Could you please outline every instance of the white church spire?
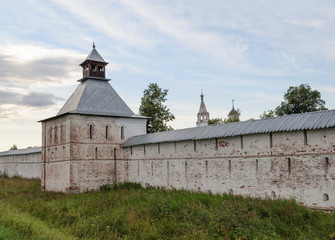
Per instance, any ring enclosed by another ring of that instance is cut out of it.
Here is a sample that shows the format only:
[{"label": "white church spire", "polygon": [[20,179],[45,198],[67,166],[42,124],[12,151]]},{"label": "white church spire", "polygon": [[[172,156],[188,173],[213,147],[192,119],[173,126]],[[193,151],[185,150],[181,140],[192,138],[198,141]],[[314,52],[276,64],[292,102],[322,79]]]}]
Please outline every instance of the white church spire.
[{"label": "white church spire", "polygon": [[196,123],[197,127],[203,126],[207,126],[208,124],[209,116],[209,112],[208,114],[204,101],[204,97],[202,89],[201,92],[201,96],[200,94],[201,100],[199,111],[197,115],[197,121]]}]

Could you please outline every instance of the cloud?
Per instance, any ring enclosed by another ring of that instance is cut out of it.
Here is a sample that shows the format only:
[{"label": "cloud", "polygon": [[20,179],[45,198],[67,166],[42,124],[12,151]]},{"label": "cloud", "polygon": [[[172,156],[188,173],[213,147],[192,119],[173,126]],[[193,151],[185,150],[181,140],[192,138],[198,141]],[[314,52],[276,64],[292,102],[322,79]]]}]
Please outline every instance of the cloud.
[{"label": "cloud", "polygon": [[23,107],[19,106],[10,104],[3,104],[5,105],[0,105],[0,120],[7,120],[11,118],[13,116],[19,116],[21,112],[22,114],[21,108]]},{"label": "cloud", "polygon": [[0,72],[1,70],[0,82],[2,85],[35,86],[50,86],[69,85],[73,84],[74,79],[79,79],[81,76],[81,71],[78,64],[85,59],[85,55],[73,51],[62,49],[42,47],[28,44],[5,44],[0,46]]},{"label": "cloud", "polygon": [[36,107],[40,107],[53,105],[59,100],[65,100],[62,98],[57,97],[52,94],[48,93],[44,93],[32,92],[27,95],[22,97],[22,101],[21,101],[23,105],[27,105]]},{"label": "cloud", "polygon": [[[335,9],[335,4],[323,4],[318,1],[297,1],[293,3],[286,1],[255,1],[251,4],[247,1],[174,1],[125,1],[121,0],[102,4],[91,5],[89,1],[75,1],[57,0],[56,5],[66,11],[70,12],[73,17],[110,38],[118,45],[123,45],[144,51],[163,51],[177,53],[181,56],[189,55],[184,59],[190,59],[192,55],[201,62],[228,70],[243,72],[256,75],[279,76],[323,71],[323,69],[314,66],[316,61],[321,61],[325,58],[334,58],[335,50],[333,43],[335,32],[332,27],[334,23],[332,15]],[[87,14],[87,12],[96,12],[100,14]]]},{"label": "cloud", "polygon": [[0,90],[0,106],[6,104],[16,105],[20,105],[34,107],[42,107],[51,106],[55,104],[59,101],[64,99],[53,95],[53,94],[49,93],[35,92],[31,92],[27,94],[25,93],[16,92],[11,90]]}]

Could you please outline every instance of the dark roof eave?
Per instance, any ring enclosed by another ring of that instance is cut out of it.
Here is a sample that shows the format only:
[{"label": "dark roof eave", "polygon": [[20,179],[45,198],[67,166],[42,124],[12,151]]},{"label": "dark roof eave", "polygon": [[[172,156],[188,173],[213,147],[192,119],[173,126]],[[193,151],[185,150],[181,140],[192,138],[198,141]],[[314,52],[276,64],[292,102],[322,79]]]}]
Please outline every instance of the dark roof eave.
[{"label": "dark roof eave", "polygon": [[90,116],[97,116],[110,117],[127,118],[144,119],[150,119],[150,117],[143,116],[139,115],[126,116],[118,115],[98,114],[94,114],[75,112],[68,112],[66,113],[65,113],[48,118],[41,120],[37,121],[40,122],[44,122],[46,121],[55,119],[69,114],[85,115]]},{"label": "dark roof eave", "polygon": [[104,81],[108,81],[112,80],[107,78],[95,77],[90,76],[88,77],[84,77],[76,81],[78,82],[82,82],[89,79],[97,80]]}]

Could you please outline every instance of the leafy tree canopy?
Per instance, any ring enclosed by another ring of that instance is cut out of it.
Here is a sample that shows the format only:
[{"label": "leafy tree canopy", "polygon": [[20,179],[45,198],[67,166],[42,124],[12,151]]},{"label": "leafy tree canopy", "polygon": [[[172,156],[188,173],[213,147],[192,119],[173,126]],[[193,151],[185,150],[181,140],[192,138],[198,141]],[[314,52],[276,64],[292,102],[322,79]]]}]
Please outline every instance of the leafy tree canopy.
[{"label": "leafy tree canopy", "polygon": [[312,88],[307,84],[303,84],[295,87],[291,86],[284,95],[284,101],[280,103],[282,104],[276,108],[275,112],[277,116],[287,115],[299,113],[310,112],[322,110],[328,110],[325,107],[325,101],[321,99],[321,95],[319,91],[310,89]]},{"label": "leafy tree canopy", "polygon": [[16,144],[15,144],[8,150],[17,150],[18,149]]},{"label": "leafy tree canopy", "polygon": [[259,117],[262,119],[268,118],[275,117],[275,111],[273,110],[266,110],[268,111],[264,111],[263,114],[262,113]]},{"label": "leafy tree canopy", "polygon": [[145,116],[150,117],[147,123],[147,129],[148,133],[158,132],[162,131],[173,130],[172,127],[167,125],[167,122],[174,120],[175,116],[171,113],[167,106],[163,104],[166,100],[166,96],[168,92],[168,89],[163,89],[159,87],[157,83],[150,83],[147,89],[144,90],[144,92],[139,110],[139,114]]},{"label": "leafy tree canopy", "polygon": [[214,119],[209,119],[208,121],[208,125],[219,124],[221,124],[225,122],[221,119],[223,118],[212,118]]}]

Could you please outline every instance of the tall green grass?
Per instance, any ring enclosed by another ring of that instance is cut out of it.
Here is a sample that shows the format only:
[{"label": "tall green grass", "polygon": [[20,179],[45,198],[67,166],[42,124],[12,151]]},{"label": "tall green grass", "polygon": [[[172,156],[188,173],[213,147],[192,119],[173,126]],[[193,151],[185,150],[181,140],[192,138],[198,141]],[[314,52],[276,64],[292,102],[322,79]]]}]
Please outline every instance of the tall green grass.
[{"label": "tall green grass", "polygon": [[103,185],[100,192],[91,191],[81,194],[68,194],[40,191],[40,181],[35,180],[0,178],[0,240],[1,238],[1,229],[6,229],[7,234],[11,232],[30,239],[335,239],[335,214],[329,214],[310,210],[298,205],[292,200],[279,200],[248,198],[230,195],[216,195],[208,193],[198,193],[176,190],[169,191],[159,188],[150,187],[145,189],[138,184],[128,183],[117,185]]}]

